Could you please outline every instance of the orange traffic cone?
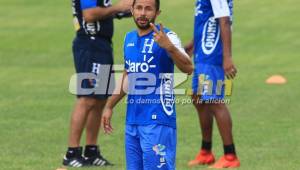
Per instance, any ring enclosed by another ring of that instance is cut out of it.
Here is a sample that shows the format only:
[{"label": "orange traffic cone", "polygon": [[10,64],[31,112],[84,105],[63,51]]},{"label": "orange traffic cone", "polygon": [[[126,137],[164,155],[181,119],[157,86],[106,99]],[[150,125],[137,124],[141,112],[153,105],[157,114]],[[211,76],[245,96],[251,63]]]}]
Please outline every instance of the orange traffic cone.
[{"label": "orange traffic cone", "polygon": [[286,84],[287,82],[286,78],[281,75],[274,75],[270,77],[266,80],[267,85],[268,84],[281,84],[279,85],[283,84]]}]

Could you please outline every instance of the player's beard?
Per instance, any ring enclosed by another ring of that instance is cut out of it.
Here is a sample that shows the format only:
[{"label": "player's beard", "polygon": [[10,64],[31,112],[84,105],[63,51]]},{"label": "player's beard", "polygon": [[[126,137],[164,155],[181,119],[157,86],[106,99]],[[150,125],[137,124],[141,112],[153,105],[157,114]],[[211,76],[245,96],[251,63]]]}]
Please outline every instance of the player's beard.
[{"label": "player's beard", "polygon": [[[155,18],[148,19],[148,18],[143,16],[143,17],[134,18],[134,20],[138,28],[142,30],[146,30],[150,28],[150,23],[155,23]],[[141,21],[145,22],[145,24],[138,23]]]}]

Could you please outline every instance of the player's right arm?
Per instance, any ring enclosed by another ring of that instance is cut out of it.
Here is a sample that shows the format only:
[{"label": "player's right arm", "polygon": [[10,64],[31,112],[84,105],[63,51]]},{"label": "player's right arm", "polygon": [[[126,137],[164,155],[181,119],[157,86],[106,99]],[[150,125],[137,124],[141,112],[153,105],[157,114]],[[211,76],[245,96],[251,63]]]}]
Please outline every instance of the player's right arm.
[{"label": "player's right arm", "polygon": [[111,123],[111,118],[113,113],[113,109],[124,96],[126,96],[126,92],[128,87],[128,78],[126,70],[124,70],[122,78],[118,84],[117,82],[117,86],[112,96],[108,99],[106,104],[103,110],[101,122],[102,125],[105,133],[108,134],[112,133],[113,129]]},{"label": "player's right arm", "polygon": [[115,16],[117,13],[130,11],[131,6],[133,1],[131,0],[120,0],[117,4],[107,7],[100,7],[96,6],[97,1],[95,0],[80,0],[81,2],[81,6],[83,13],[83,17],[86,22],[93,22],[107,18],[113,16]]}]

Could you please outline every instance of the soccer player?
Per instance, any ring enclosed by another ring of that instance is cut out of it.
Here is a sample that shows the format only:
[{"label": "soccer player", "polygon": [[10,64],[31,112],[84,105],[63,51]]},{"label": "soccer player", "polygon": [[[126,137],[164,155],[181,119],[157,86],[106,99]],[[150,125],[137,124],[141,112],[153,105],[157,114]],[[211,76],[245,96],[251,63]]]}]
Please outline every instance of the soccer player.
[{"label": "soccer player", "polygon": [[[73,51],[75,67],[77,73],[91,73],[100,75],[99,70],[102,65],[112,65],[113,63],[112,45],[113,27],[113,19],[115,16],[119,18],[128,11],[130,14],[130,9],[132,4],[132,0],[122,0],[115,5],[111,5],[111,0],[72,0],[73,10],[74,22],[77,33],[73,43]],[[72,167],[93,166],[101,166],[112,165],[110,162],[103,158],[97,145],[97,141],[101,118],[101,114],[104,106],[109,95],[105,94],[82,94],[78,93],[76,102],[72,113],[69,138],[68,148],[65,156],[63,160],[63,165]],[[97,84],[96,79],[92,80],[84,80],[82,84],[82,88],[94,88]],[[86,130],[86,144],[83,156],[82,155],[82,147],[80,147],[80,141],[84,127]],[[98,88],[107,88],[106,86]]]},{"label": "soccer player", "polygon": [[192,166],[202,164],[212,164],[215,160],[212,150],[212,140],[213,116],[216,120],[224,146],[224,155],[211,167],[216,168],[232,168],[239,167],[240,163],[236,154],[232,131],[232,124],[229,110],[224,103],[224,81],[225,75],[230,79],[234,78],[237,72],[232,59],[231,44],[231,36],[232,6],[233,8],[232,0],[197,0],[196,4],[194,33],[194,39],[186,48],[187,53],[191,54],[194,49],[194,63],[195,67],[192,86],[193,90],[193,102],[198,113],[202,134],[202,145],[201,149],[194,160],[190,161],[187,165]]},{"label": "soccer player", "polygon": [[176,144],[176,115],[173,90],[173,80],[174,64],[184,73],[191,74],[193,70],[192,61],[185,52],[177,35],[162,25],[154,25],[155,20],[160,13],[160,0],[134,0],[132,12],[137,29],[126,34],[124,45],[124,52],[125,68],[123,76],[123,86],[128,88],[117,88],[121,93],[112,95],[105,107],[102,118],[102,124],[106,133],[112,133],[111,118],[113,109],[120,100],[126,95],[125,91],[128,91],[127,104],[125,142],[126,160],[127,170],[175,170]]}]

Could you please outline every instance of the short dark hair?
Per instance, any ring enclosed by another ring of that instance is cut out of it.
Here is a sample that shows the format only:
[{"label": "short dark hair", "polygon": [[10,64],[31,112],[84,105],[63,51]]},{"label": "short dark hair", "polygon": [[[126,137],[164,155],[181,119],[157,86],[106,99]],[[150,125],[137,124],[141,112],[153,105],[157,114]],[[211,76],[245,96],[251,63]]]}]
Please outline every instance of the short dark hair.
[{"label": "short dark hair", "polygon": [[[159,11],[160,9],[160,0],[155,0],[155,2],[156,10]],[[134,0],[132,6],[134,6],[136,2],[136,0]]]}]

